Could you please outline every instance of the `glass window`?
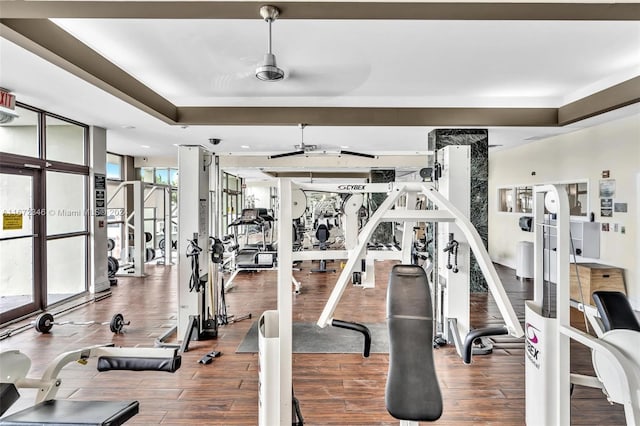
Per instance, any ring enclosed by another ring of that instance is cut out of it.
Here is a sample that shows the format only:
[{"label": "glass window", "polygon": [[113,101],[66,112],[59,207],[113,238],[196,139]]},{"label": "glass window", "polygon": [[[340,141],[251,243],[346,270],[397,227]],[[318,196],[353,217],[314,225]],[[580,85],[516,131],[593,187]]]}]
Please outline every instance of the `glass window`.
[{"label": "glass window", "polygon": [[179,174],[178,169],[170,169],[170,185],[174,187],[177,187],[178,185],[178,178]]},{"label": "glass window", "polygon": [[20,116],[7,123],[0,123],[0,152],[15,154],[33,157],[39,157],[38,128],[38,113],[18,106],[15,111]]},{"label": "glass window", "polygon": [[144,168],[140,168],[140,180],[144,182],[153,183],[154,183],[154,170],[153,168],[149,168],[143,167]]},{"label": "glass window", "polygon": [[160,184],[169,184],[169,169],[159,168],[155,170],[155,183]]},{"label": "glass window", "polygon": [[20,307],[33,302],[33,274],[34,270],[33,259],[33,238],[20,238],[22,239],[0,240],[0,283],[0,296],[1,300],[0,309],[3,313]]},{"label": "glass window", "polygon": [[123,180],[122,168],[123,160],[122,156],[115,154],[107,153],[106,174],[107,179]]},{"label": "glass window", "polygon": [[516,200],[516,204],[515,202],[516,210],[514,211],[521,213],[531,213],[533,205],[532,187],[515,187]]},{"label": "glass window", "polygon": [[85,194],[86,176],[82,175],[54,172],[47,172],[46,177],[47,234],[48,235],[53,235],[76,232],[86,231],[85,200]]},{"label": "glass window", "polygon": [[87,236],[80,236],[50,240],[47,243],[47,304],[49,305],[68,298],[86,290],[86,263],[87,255],[86,244]]},{"label": "glass window", "polygon": [[513,188],[499,188],[499,207],[498,211],[505,212],[513,212],[514,210]]},{"label": "glass window", "polygon": [[85,165],[85,127],[81,126],[55,118],[46,116],[46,158],[49,160]]},{"label": "glass window", "polygon": [[566,191],[568,196],[570,211],[570,216],[586,216],[588,207],[588,186],[587,182],[579,182],[577,183],[571,183],[566,185]]}]

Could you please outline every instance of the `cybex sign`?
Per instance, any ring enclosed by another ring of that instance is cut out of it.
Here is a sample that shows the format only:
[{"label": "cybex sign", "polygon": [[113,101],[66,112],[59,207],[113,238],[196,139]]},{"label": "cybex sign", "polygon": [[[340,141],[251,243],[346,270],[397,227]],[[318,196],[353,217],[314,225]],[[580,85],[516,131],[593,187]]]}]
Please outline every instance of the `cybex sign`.
[{"label": "cybex sign", "polygon": [[366,187],[366,185],[338,185],[338,190],[345,191],[361,191],[365,189]]},{"label": "cybex sign", "polygon": [[529,323],[525,323],[526,345],[526,354],[528,358],[536,368],[540,369],[540,351],[539,347],[540,339],[540,330]]},{"label": "cybex sign", "polygon": [[0,107],[3,107],[11,110],[15,110],[15,96],[4,90],[0,89]]}]

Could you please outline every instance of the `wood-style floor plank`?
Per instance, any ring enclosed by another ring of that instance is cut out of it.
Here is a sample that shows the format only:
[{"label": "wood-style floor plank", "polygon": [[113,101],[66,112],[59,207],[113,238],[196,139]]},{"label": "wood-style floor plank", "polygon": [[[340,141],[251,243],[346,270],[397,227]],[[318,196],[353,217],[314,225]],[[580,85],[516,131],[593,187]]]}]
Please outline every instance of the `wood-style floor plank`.
[{"label": "wood-style floor plank", "polygon": [[[71,365],[62,371],[63,382],[58,395],[62,398],[118,400],[136,399],[140,401],[140,413],[131,420],[130,424],[197,425],[256,425],[258,416],[258,354],[236,354],[235,350],[251,326],[263,311],[276,308],[276,271],[238,274],[235,287],[227,295],[228,314],[242,314],[250,312],[254,318],[222,327],[217,340],[191,342],[189,351],[183,355],[183,367],[174,374],[150,372],[96,372],[95,361],[86,366]],[[29,330],[0,341],[0,350],[20,349],[34,360],[31,376],[42,373],[48,361],[60,352],[94,344],[112,343],[118,346],[152,347],[154,340],[175,324],[177,306],[176,267],[148,266],[146,278],[119,278],[119,286],[112,287],[113,297],[90,304],[59,317],[60,320],[88,320],[109,321],[113,314],[120,312],[131,322],[123,335],[113,335],[106,326],[55,326],[48,336]],[[359,354],[293,354],[294,389],[307,425],[397,425],[398,421],[385,412],[384,397],[389,354],[373,354],[366,360]],[[451,346],[434,350],[437,373],[444,400],[443,416],[435,425],[523,425],[525,415],[524,352],[521,341],[506,340],[487,356],[475,356],[471,365],[464,365]],[[393,262],[376,262],[376,289],[348,287],[334,317],[350,321],[371,323],[384,322],[387,278]],[[307,261],[295,275],[303,284],[302,294],[293,296],[294,321],[315,323],[337,278],[337,273],[310,273],[311,264]],[[577,387],[572,400],[572,425],[624,425],[624,414],[621,406],[610,406],[600,391]],[[471,294],[472,324],[477,327],[501,322],[499,311],[491,297],[485,294]],[[525,300],[532,296],[530,281],[520,282],[509,268],[498,267],[515,309],[522,320]],[[589,353],[578,345],[572,345],[572,370],[588,374],[592,372]],[[212,349],[224,353],[210,365],[198,364],[197,360]],[[26,390],[16,407],[23,408],[31,405],[35,394]]]}]

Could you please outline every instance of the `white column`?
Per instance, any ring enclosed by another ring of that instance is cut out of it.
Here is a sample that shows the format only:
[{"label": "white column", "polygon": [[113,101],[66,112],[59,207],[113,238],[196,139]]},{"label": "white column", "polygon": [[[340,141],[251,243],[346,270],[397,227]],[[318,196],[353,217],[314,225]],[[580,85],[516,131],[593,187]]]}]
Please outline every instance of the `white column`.
[{"label": "white column", "polygon": [[134,245],[133,261],[135,266],[133,276],[138,277],[145,277],[144,266],[146,258],[146,247],[144,225],[144,189],[143,182],[139,181],[134,181],[132,184],[132,188],[134,196],[133,209],[134,214],[133,219]]},{"label": "white column", "polygon": [[209,232],[208,226],[209,192],[209,161],[205,157],[206,152],[201,146],[179,146],[179,180],[178,203],[178,338],[182,339],[186,333],[190,315],[199,315],[202,311],[202,302],[198,292],[190,291],[191,265],[191,258],[186,256],[189,240],[198,239],[198,246],[204,250],[199,256],[199,263],[200,269],[197,273],[201,276],[207,273],[208,255],[207,251]]},{"label": "white column", "polygon": [[90,236],[89,253],[87,253],[90,282],[89,287],[90,292],[95,293],[105,291],[110,288],[107,263],[107,225],[106,202],[106,129],[92,126],[89,129],[90,170],[89,179],[90,194],[87,207],[88,211],[91,215],[89,219]]},{"label": "white column", "polygon": [[280,410],[279,417],[281,426],[290,426],[292,422],[292,301],[292,234],[291,230],[292,216],[292,184],[290,179],[279,179],[279,202],[278,217],[280,226],[278,228],[278,275],[277,308],[279,313],[280,359]]}]

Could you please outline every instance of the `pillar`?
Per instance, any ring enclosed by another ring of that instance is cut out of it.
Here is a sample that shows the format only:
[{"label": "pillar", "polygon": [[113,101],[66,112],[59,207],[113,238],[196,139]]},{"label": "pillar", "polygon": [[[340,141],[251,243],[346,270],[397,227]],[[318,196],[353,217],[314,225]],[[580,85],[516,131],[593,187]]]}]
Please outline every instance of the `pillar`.
[{"label": "pillar", "polygon": [[[471,190],[470,205],[470,220],[479,233],[486,248],[488,244],[488,129],[435,129],[428,134],[428,150],[436,150],[449,145],[469,145],[471,149],[470,165],[471,169],[470,186]],[[489,289],[475,258],[472,253],[470,265],[470,291],[475,292],[485,292]]]}]

